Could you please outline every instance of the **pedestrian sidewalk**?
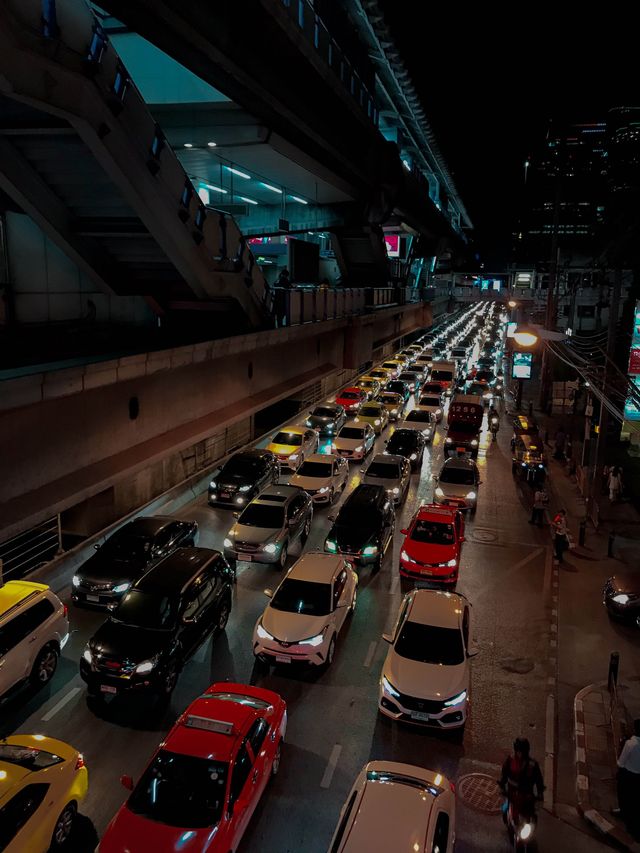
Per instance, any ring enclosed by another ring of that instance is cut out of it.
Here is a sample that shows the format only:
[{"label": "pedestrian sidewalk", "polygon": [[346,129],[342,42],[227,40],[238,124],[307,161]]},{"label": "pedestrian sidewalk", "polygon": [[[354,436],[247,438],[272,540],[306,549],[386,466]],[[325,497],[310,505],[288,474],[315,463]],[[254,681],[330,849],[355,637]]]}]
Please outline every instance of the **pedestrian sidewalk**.
[{"label": "pedestrian sidewalk", "polygon": [[575,751],[577,806],[581,815],[600,832],[622,849],[640,853],[640,843],[636,842],[627,831],[621,819],[610,812],[617,805],[616,774],[616,756],[619,749],[614,737],[614,731],[618,732],[620,724],[626,725],[628,721],[615,718],[620,714],[625,714],[624,709],[613,709],[607,683],[589,685],[578,692],[574,701]]}]

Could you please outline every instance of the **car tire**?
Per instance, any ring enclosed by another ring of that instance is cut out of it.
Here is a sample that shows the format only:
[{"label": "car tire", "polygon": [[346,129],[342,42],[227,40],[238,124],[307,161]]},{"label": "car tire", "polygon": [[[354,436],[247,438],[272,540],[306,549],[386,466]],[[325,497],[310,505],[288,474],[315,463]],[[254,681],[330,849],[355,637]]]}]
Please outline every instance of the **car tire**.
[{"label": "car tire", "polygon": [[304,523],[300,536],[301,548],[303,548],[307,541],[310,533],[311,523],[311,519],[307,518]]},{"label": "car tire", "polygon": [[278,562],[279,568],[284,569],[285,568],[288,554],[288,543],[285,541],[283,544]]},{"label": "car tire", "polygon": [[237,560],[228,559],[227,561],[233,577],[233,584],[237,583]]},{"label": "car tire", "polygon": [[255,655],[255,663],[258,668],[265,673],[269,673],[271,667],[271,663],[267,656],[262,655],[258,654],[259,655]]},{"label": "car tire", "polygon": [[333,505],[336,496],[335,489],[332,487],[329,494],[329,506]]},{"label": "car tire", "polygon": [[216,629],[217,633],[222,633],[226,628],[231,610],[231,601],[226,597],[219,608]]},{"label": "car tire", "polygon": [[65,848],[71,835],[77,812],[77,805],[70,801],[57,818],[52,835],[50,849],[52,851],[61,850]]},{"label": "car tire", "polygon": [[44,647],[38,655],[35,662],[30,675],[30,681],[33,686],[38,687],[42,687],[49,683],[54,676],[57,666],[59,653],[54,646],[50,645]]},{"label": "car tire", "polygon": [[170,698],[177,684],[178,676],[178,664],[174,661],[168,665],[159,686],[158,691],[161,697],[166,699]]},{"label": "car tire", "polygon": [[274,777],[277,775],[280,767],[281,757],[281,751],[282,737],[277,746],[276,751],[273,762],[271,768],[271,776]]},{"label": "car tire", "polygon": [[335,633],[332,637],[328,647],[326,660],[324,666],[328,669],[333,662],[335,655],[336,641],[336,637]]}]

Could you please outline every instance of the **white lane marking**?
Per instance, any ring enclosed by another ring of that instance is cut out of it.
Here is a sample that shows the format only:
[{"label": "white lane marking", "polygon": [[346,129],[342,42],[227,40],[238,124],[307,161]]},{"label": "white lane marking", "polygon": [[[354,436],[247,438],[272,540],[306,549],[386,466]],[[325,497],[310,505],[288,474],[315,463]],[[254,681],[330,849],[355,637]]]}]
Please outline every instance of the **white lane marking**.
[{"label": "white lane marking", "polygon": [[41,719],[42,722],[47,722],[51,719],[70,701],[81,691],[81,687],[74,687],[53,706]]},{"label": "white lane marking", "polygon": [[368,651],[364,663],[364,667],[368,668],[371,664],[375,655],[378,645],[378,641],[371,641],[369,645]]},{"label": "white lane marking", "polygon": [[543,548],[538,548],[513,566],[512,565],[512,570],[514,571],[521,568],[531,561],[537,558],[542,554],[545,549]]},{"label": "white lane marking", "polygon": [[555,749],[555,698],[553,694],[548,694],[546,704],[545,733],[545,771],[544,776],[547,787],[544,792],[544,806],[547,811],[552,811],[554,802],[554,788],[555,784],[554,773]]},{"label": "white lane marking", "polygon": [[339,744],[335,744],[330,755],[327,767],[320,783],[320,788],[329,788],[343,747]]},{"label": "white lane marking", "polygon": [[394,595],[398,593],[398,589],[400,585],[400,577],[399,572],[394,572],[389,589],[389,595]]}]

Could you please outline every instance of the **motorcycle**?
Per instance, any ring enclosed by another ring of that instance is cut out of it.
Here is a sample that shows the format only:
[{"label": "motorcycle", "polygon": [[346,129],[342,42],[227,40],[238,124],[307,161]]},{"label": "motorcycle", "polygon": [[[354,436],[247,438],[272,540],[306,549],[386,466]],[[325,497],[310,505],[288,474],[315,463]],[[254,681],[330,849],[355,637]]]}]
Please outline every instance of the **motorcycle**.
[{"label": "motorcycle", "polygon": [[496,416],[492,416],[490,423],[490,430],[492,434],[492,440],[495,441],[497,440],[497,435],[499,428],[499,418]]},{"label": "motorcycle", "polygon": [[535,835],[537,821],[537,817],[533,806],[525,812],[519,810],[512,800],[507,802],[506,822],[508,834],[513,847],[514,853],[524,853],[529,850]]}]

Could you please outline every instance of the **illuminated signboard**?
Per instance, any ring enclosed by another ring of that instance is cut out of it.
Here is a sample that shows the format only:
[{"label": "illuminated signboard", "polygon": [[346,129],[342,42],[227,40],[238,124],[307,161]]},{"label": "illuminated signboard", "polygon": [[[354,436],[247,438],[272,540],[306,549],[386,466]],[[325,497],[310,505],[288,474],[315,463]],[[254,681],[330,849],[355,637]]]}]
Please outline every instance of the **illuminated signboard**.
[{"label": "illuminated signboard", "polygon": [[507,338],[513,338],[514,333],[517,326],[517,322],[508,322],[507,325],[507,329],[506,334]]},{"label": "illuminated signboard", "polygon": [[513,355],[512,374],[512,378],[521,379],[531,379],[533,353],[523,352],[514,352]]},{"label": "illuminated signboard", "polygon": [[630,352],[628,370],[628,374],[635,376],[640,374],[640,348],[632,348]]},{"label": "illuminated signboard", "polygon": [[[640,393],[640,301],[636,301],[628,369],[628,376]],[[630,394],[626,400],[624,410],[624,416],[626,420],[633,421],[640,421],[640,406]]]},{"label": "illuminated signboard", "polygon": [[[640,421],[640,406],[630,395],[625,402],[624,415],[625,419],[632,421]],[[632,376],[630,378],[640,394],[640,376]]]},{"label": "illuminated signboard", "polygon": [[386,249],[388,257],[400,257],[400,236],[397,234],[385,234],[384,237]]}]

